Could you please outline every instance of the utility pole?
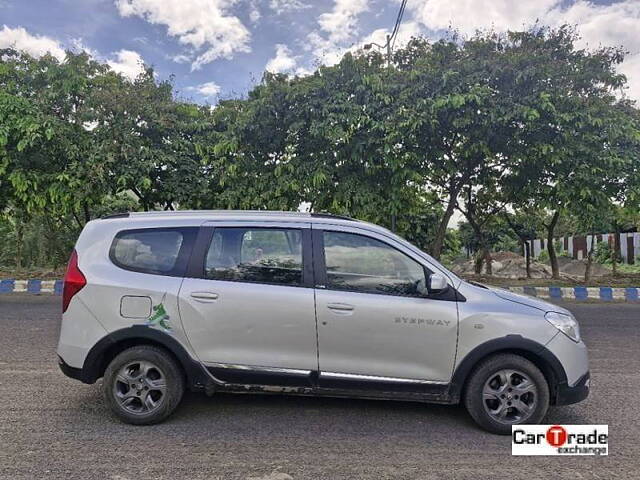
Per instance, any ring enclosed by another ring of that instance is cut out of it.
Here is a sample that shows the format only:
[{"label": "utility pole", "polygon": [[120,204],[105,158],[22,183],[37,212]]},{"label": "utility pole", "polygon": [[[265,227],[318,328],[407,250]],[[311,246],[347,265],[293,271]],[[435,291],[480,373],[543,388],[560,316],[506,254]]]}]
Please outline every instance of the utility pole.
[{"label": "utility pole", "polygon": [[[391,68],[391,35],[387,33],[386,38],[386,46],[387,64],[387,68]],[[392,212],[391,221],[391,231],[395,233],[396,231],[396,214]]]},{"label": "utility pole", "polygon": [[386,36],[386,40],[387,60],[387,66],[389,67],[391,64],[391,35],[387,34]]},{"label": "utility pole", "polygon": [[[386,48],[386,63],[387,69],[390,73],[392,62],[392,51],[398,32],[406,6],[407,0],[402,0],[396,21],[392,33],[386,35],[386,41],[385,45],[380,45],[374,42],[363,45],[364,50],[369,50],[374,46],[375,46],[382,50]],[[397,216],[395,212],[391,216],[391,229],[395,234],[397,225]]]}]

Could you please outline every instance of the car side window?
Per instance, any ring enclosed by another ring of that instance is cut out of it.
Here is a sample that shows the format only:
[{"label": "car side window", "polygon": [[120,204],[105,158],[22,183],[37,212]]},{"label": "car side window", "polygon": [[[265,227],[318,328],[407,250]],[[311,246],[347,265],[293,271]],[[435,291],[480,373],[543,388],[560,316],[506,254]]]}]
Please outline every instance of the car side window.
[{"label": "car side window", "polygon": [[205,262],[205,278],[217,280],[237,281],[295,286],[301,286],[303,282],[302,241],[302,233],[300,229],[269,228],[252,228],[222,227],[215,228]]},{"label": "car side window", "polygon": [[147,229],[120,232],[115,238],[111,248],[111,259],[119,266],[126,269],[145,273],[166,274],[174,270],[184,238],[183,232],[178,230],[164,229]]},{"label": "car side window", "polygon": [[424,267],[420,264],[401,252],[383,242],[363,235],[341,232],[325,231],[323,235],[326,270],[327,274],[327,288],[360,292],[404,296],[420,296],[419,291],[420,286],[424,287],[426,281]]}]

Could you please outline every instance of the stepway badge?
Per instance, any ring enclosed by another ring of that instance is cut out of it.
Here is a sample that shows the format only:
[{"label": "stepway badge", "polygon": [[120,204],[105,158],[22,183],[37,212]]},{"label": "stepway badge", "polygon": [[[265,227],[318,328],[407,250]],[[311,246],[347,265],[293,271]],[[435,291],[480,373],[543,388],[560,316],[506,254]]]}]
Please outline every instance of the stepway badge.
[{"label": "stepway badge", "polygon": [[512,427],[512,455],[608,455],[608,425],[518,425]]}]

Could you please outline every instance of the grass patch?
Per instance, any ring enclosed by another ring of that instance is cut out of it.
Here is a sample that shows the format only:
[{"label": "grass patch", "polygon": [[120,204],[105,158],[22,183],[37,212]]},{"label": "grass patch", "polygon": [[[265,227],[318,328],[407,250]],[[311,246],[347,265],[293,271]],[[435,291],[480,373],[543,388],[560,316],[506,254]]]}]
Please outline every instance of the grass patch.
[{"label": "grass patch", "polygon": [[0,279],[6,279],[25,280],[29,279],[52,280],[62,279],[65,272],[65,266],[58,269],[54,269],[42,267],[36,268],[38,267],[17,269],[15,267],[5,266],[0,266]]}]

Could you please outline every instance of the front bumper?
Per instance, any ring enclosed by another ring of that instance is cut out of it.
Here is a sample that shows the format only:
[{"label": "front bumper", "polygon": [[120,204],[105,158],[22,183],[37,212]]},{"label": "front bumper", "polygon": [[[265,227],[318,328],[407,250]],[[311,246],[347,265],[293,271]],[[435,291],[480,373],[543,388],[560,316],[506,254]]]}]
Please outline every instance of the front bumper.
[{"label": "front bumper", "polygon": [[590,388],[590,373],[586,372],[573,386],[569,386],[565,383],[562,383],[557,386],[555,405],[567,405],[577,403],[582,401],[588,397]]}]

